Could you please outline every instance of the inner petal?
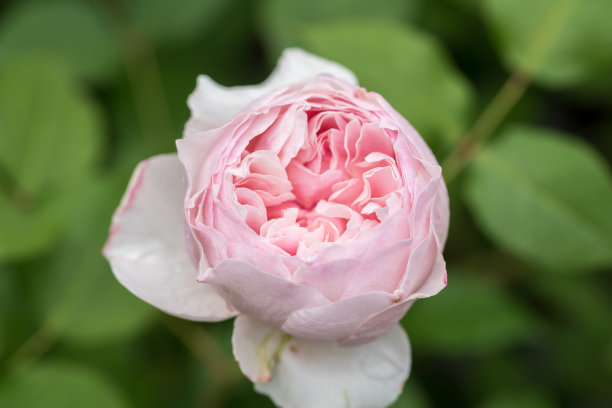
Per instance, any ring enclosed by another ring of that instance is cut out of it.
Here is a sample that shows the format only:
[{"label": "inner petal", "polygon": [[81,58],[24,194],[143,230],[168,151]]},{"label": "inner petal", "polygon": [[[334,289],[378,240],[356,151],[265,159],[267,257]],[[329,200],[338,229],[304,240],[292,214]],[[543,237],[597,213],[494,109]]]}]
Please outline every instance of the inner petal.
[{"label": "inner petal", "polygon": [[[277,122],[250,144],[238,163],[229,170],[238,202],[247,225],[262,237],[291,255],[316,253],[331,243],[356,237],[362,230],[374,227],[403,205],[403,187],[394,152],[396,133],[381,128],[378,123],[364,123],[365,119],[354,112],[325,111],[321,106],[330,100],[322,99],[316,103],[309,101],[298,106],[283,109]],[[297,119],[287,119],[293,114],[298,115]]]}]

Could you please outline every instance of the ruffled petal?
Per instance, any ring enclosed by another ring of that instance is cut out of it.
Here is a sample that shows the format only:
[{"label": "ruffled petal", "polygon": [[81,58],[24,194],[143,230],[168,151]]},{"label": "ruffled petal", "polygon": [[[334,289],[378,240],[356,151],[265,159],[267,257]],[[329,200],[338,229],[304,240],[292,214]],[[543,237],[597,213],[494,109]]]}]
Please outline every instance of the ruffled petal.
[{"label": "ruffled petal", "polygon": [[279,60],[276,68],[264,82],[258,85],[248,86],[225,87],[214,82],[210,77],[203,75],[198,76],[196,90],[191,94],[188,100],[188,105],[191,111],[191,117],[185,128],[185,135],[193,134],[222,126],[234,117],[243,109],[258,98],[279,87],[303,80],[321,74],[330,74],[352,84],[357,84],[356,78],[350,70],[338,64],[308,53],[300,49],[285,49]]},{"label": "ruffled petal", "polygon": [[109,261],[116,277],[123,285],[140,298],[166,312],[187,319],[203,321],[219,321],[235,316],[236,312],[229,309],[224,301],[210,285],[197,282],[198,273],[186,246],[187,241],[184,236],[184,201],[186,186],[184,170],[176,154],[156,156],[140,163],[135,170],[123,199],[113,217],[110,236],[104,248],[103,253]]},{"label": "ruffled petal", "polygon": [[278,406],[297,408],[335,408],[354,407],[372,408],[388,406],[398,397],[409,374],[411,362],[410,346],[406,334],[400,326],[396,325],[374,341],[357,347],[342,347],[333,342],[312,342],[302,339],[290,337],[274,327],[240,315],[236,320],[232,340],[235,355],[242,371],[253,381],[258,392],[268,395]]}]

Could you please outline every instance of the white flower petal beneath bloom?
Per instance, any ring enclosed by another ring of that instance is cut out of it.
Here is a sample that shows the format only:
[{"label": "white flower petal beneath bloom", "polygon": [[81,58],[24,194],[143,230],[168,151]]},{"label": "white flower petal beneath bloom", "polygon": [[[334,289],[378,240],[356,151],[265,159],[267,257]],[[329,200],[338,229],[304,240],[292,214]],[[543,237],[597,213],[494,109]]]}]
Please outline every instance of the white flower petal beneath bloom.
[{"label": "white flower petal beneath bloom", "polygon": [[296,48],[285,50],[279,60],[276,68],[268,78],[262,83],[257,85],[226,87],[218,84],[206,75],[199,75],[196,90],[191,94],[188,100],[188,105],[191,111],[191,117],[185,128],[185,136],[223,126],[232,119],[243,109],[253,101],[277,88],[321,74],[329,74],[355,85],[357,84],[357,79],[351,71],[337,63],[313,55]]},{"label": "white flower petal beneath bloom", "polygon": [[409,374],[411,362],[410,345],[404,331],[398,324],[372,342],[357,347],[343,347],[333,342],[312,342],[288,336],[276,328],[242,315],[236,319],[232,340],[235,355],[243,372],[253,381],[258,392],[268,395],[277,405],[287,408],[345,408],[371,408],[388,406],[398,397]]},{"label": "white flower petal beneath bloom", "polygon": [[140,163],[134,172],[120,206],[113,217],[110,236],[103,250],[118,280],[138,297],[170,314],[193,320],[206,321],[219,321],[235,316],[236,312],[228,309],[225,302],[210,285],[197,282],[198,272],[187,249],[184,227],[184,200],[186,188],[185,171],[176,154],[167,154],[153,157]]}]

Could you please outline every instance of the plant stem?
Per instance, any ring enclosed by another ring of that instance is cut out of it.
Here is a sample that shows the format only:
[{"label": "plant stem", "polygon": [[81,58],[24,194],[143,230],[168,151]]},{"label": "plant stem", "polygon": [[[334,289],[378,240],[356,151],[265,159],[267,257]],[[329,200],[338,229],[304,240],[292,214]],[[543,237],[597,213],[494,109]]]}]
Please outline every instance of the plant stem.
[{"label": "plant stem", "polygon": [[124,61],[141,126],[141,131],[145,140],[147,140],[154,153],[165,152],[172,146],[176,138],[173,134],[173,128],[159,66],[154,48],[147,39],[137,29],[131,28],[122,30],[121,34],[123,47]]},{"label": "plant stem", "polygon": [[155,153],[165,152],[174,146],[175,138],[172,120],[163,84],[162,76],[155,48],[149,39],[125,13],[119,2],[99,0],[99,7],[110,15],[111,20],[115,22],[115,34],[119,43],[125,70],[132,93],[142,135],[149,148]]},{"label": "plant stem", "polygon": [[530,77],[516,70],[504,84],[487,107],[480,116],[472,127],[464,136],[451,153],[446,157],[442,163],[443,173],[447,183],[451,182],[471,160],[485,142],[499,126],[511,110],[524,94],[530,83]]},{"label": "plant stem", "polygon": [[575,4],[577,0],[569,0],[556,3],[542,22],[539,29],[532,39],[524,54],[524,58],[519,64],[471,128],[460,140],[453,150],[442,162],[443,173],[446,182],[450,183],[471,160],[487,140],[497,129],[512,109],[524,94],[532,79],[534,71],[539,67],[547,52],[548,52]]},{"label": "plant stem", "polygon": [[223,399],[227,392],[241,377],[234,360],[226,358],[217,341],[204,329],[197,323],[187,321],[169,316],[163,315],[161,320],[170,332],[175,335],[208,372],[215,374],[210,377],[209,393],[206,400],[209,407],[223,407]]},{"label": "plant stem", "polygon": [[33,364],[51,348],[56,342],[59,337],[59,330],[47,321],[36,330],[16,351],[12,353],[6,361],[6,368],[10,371],[18,371],[26,368]]}]

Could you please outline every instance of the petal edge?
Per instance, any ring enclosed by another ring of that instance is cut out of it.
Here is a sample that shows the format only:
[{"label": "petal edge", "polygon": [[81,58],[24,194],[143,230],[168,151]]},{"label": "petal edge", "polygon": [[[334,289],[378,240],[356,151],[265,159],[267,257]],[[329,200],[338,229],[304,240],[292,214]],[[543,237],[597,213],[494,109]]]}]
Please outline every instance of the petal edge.
[{"label": "petal edge", "polygon": [[119,207],[113,216],[109,239],[103,248],[103,253],[110,263],[114,274],[120,283],[141,299],[170,314],[191,320],[210,321],[222,320],[235,316],[236,312],[230,310],[212,286],[197,282],[197,272],[186,246],[183,229],[183,206],[186,187],[184,170],[176,154],[154,156],[140,163],[135,170]]},{"label": "petal edge", "polygon": [[[409,374],[411,361],[409,340],[401,326],[397,325],[382,336],[372,342],[357,347],[342,347],[332,342],[311,342],[296,338],[288,338],[284,341],[277,341],[270,349],[276,360],[271,367],[271,376],[264,381],[256,382],[254,387],[258,392],[268,395],[278,406],[297,408],[317,407],[326,408],[349,407],[358,408],[371,408],[388,406],[398,397]],[[273,337],[275,332],[283,334],[274,327],[240,315],[236,320],[232,339],[235,355],[241,367],[249,377],[256,378],[258,360],[254,357],[261,348],[262,339]],[[258,336],[247,335],[257,332]]]}]

